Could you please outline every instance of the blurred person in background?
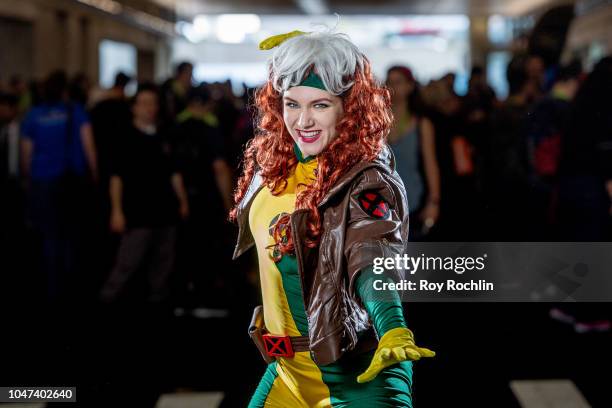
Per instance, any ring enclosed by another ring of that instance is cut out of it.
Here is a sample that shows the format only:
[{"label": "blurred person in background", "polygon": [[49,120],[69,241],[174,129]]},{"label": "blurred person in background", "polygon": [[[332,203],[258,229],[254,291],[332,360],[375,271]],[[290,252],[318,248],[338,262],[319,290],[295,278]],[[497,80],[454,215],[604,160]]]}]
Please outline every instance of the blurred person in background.
[{"label": "blurred person in background", "polygon": [[[558,237],[562,241],[596,242],[611,241],[612,194],[612,55],[601,59],[580,86],[571,105],[566,129],[561,138],[561,154],[558,173],[559,184]],[[565,303],[550,309],[550,315],[553,319],[572,326],[577,333],[608,332],[612,329],[612,316],[609,309],[605,304],[593,303]],[[576,84],[565,81],[564,85],[556,91],[567,93],[576,89]]]},{"label": "blurred person in background", "polygon": [[478,213],[478,196],[476,195],[475,182],[474,150],[471,142],[465,132],[464,122],[462,114],[462,101],[449,87],[449,82],[444,80],[433,81],[426,86],[423,93],[435,131],[436,153],[440,170],[440,220],[430,234],[428,239],[440,241],[467,240],[478,239],[480,220]]},{"label": "blurred person in background", "polygon": [[30,103],[27,110],[31,107],[44,103],[44,81],[31,80],[28,85],[28,96]]},{"label": "blurred person in background", "polygon": [[386,84],[391,89],[394,124],[389,134],[388,141],[395,155],[397,170],[405,185],[411,217],[410,240],[416,240],[437,222],[439,216],[440,194],[440,173],[436,156],[435,137],[433,124],[424,114],[424,107],[419,94],[418,85],[411,72],[406,66],[394,66],[388,69]]},{"label": "blurred person in background", "polygon": [[98,215],[94,221],[97,240],[97,248],[99,259],[92,274],[92,287],[95,291],[99,290],[100,281],[105,279],[113,264],[118,242],[115,235],[109,231],[108,222],[111,212],[111,205],[109,193],[109,186],[113,162],[119,158],[124,135],[132,120],[132,115],[129,103],[124,90],[133,79],[123,72],[118,72],[115,77],[114,86],[100,93],[101,98],[93,107],[90,112],[91,119],[98,155],[98,163],[100,176],[99,187],[97,193],[96,208]]},{"label": "blurred person in background", "polygon": [[532,93],[530,97],[529,103],[533,103],[545,95],[546,90],[546,66],[543,58],[538,55],[531,54],[521,58],[529,82],[531,83]]},{"label": "blurred person in background", "polygon": [[448,72],[438,80],[447,88],[447,91],[456,96],[455,89],[456,74],[452,72]]},{"label": "blurred person in background", "polygon": [[89,94],[91,87],[91,82],[88,77],[85,73],[80,72],[80,73],[75,74],[69,84],[68,89],[69,99],[74,103],[79,104],[84,107],[87,107],[89,100]]},{"label": "blurred person in background", "polygon": [[86,217],[87,203],[84,199],[89,179],[97,180],[98,173],[95,143],[89,119],[82,106],[67,101],[67,85],[65,73],[59,71],[51,74],[44,83],[43,103],[32,108],[24,118],[21,129],[21,165],[28,192],[29,217],[33,228],[39,234],[42,244],[42,260],[47,279],[47,294],[50,299],[57,300],[69,290],[69,281],[73,282],[76,265],[77,244],[82,244],[80,232]]},{"label": "blurred person in background", "polygon": [[0,252],[5,268],[0,278],[0,298],[23,300],[22,293],[31,293],[31,287],[28,265],[24,260],[24,235],[25,228],[23,207],[24,203],[23,193],[19,181],[19,145],[18,98],[14,95],[0,91],[0,224],[2,228],[0,232]]},{"label": "blurred person in background", "polygon": [[189,303],[202,302],[210,304],[217,300],[228,300],[224,293],[224,282],[231,258],[231,240],[228,236],[227,216],[231,206],[231,198],[233,186],[232,173],[224,157],[223,140],[218,128],[210,125],[206,119],[212,107],[211,94],[204,85],[192,89],[187,96],[187,108],[177,116],[177,124],[173,133],[173,143],[175,158],[183,178],[189,201],[190,215],[180,231],[179,237],[178,270],[181,276],[181,289],[189,289]]},{"label": "blurred person in background", "polygon": [[229,143],[226,143],[227,155],[227,159],[231,169],[238,169],[244,147],[249,140],[253,138],[254,132],[252,104],[255,89],[243,85],[244,91],[240,105],[241,107],[234,129],[230,136]]},{"label": "blurred person in background", "polygon": [[92,125],[98,153],[98,160],[101,184],[102,188],[107,196],[107,188],[113,156],[116,152],[116,147],[119,142],[118,138],[117,129],[125,129],[131,120],[131,113],[129,103],[126,97],[125,89],[132,79],[126,73],[120,72],[116,74],[113,87],[109,89],[105,92],[105,97],[92,108],[90,113]]},{"label": "blurred person in background", "polygon": [[187,96],[193,85],[193,64],[187,61],[183,61],[177,65],[174,77],[169,79],[161,85],[161,115],[160,119],[168,123],[172,123],[176,118],[176,116],[186,108],[187,100]]},{"label": "blurred person in background", "polygon": [[471,71],[466,95],[461,98],[462,104],[462,114],[464,126],[464,132],[469,141],[473,150],[475,194],[479,196],[478,201],[481,206],[484,206],[485,198],[485,169],[488,144],[488,140],[491,136],[490,122],[492,110],[497,106],[497,101],[495,93],[492,88],[488,85],[485,70],[479,66],[474,66]]},{"label": "blurred person in background", "polygon": [[3,197],[0,201],[0,216],[3,222],[0,224],[4,226],[2,234],[8,238],[10,234],[19,224],[21,219],[19,209],[21,204],[20,199],[21,194],[18,177],[19,175],[19,146],[18,99],[16,96],[6,93],[0,93],[0,196]]},{"label": "blurred person in background", "polygon": [[463,102],[471,107],[479,109],[484,115],[492,109],[496,101],[496,96],[494,90],[488,85],[485,70],[479,66],[474,66],[471,71],[470,77],[468,83],[468,90]]},{"label": "blurred person in background", "polygon": [[228,140],[228,136],[233,134],[240,116],[239,103],[239,99],[235,96],[233,92],[231,80],[226,80],[228,81],[212,84],[212,97],[214,101],[214,105],[213,110],[215,115],[218,119],[218,126],[220,131],[224,138],[224,151],[229,150],[230,141]]},{"label": "blurred person in background", "polygon": [[572,106],[567,130],[563,136],[559,175],[560,179],[559,194],[559,224],[562,239],[570,241],[610,241],[610,223],[612,188],[612,57],[608,56],[599,61],[579,89]]},{"label": "blurred person in background", "polygon": [[9,88],[8,92],[13,95],[17,98],[18,116],[21,117],[29,110],[33,102],[31,94],[28,88],[28,84],[22,77],[18,75],[14,75],[10,80],[9,84]]},{"label": "blurred person in background", "polygon": [[465,132],[480,135],[475,139],[481,139],[485,137],[487,132],[486,126],[488,122],[491,111],[495,107],[497,102],[495,93],[492,88],[488,85],[485,73],[482,67],[478,66],[474,66],[471,71],[470,78],[468,82],[468,89],[466,94],[462,99],[462,109],[465,116],[466,124],[468,128]]},{"label": "blurred person in background", "polygon": [[486,172],[487,195],[491,219],[489,232],[491,240],[508,241],[524,241],[536,216],[528,199],[530,190],[528,172],[529,167],[527,149],[527,115],[535,96],[539,91],[537,85],[528,74],[525,57],[519,56],[512,59],[507,68],[507,78],[509,86],[509,95],[506,101],[492,112],[491,123],[491,136],[488,141]]},{"label": "blurred person in background", "polygon": [[117,301],[123,293],[130,278],[141,268],[146,269],[150,286],[148,301],[160,304],[166,300],[168,295],[168,279],[174,267],[176,232],[176,225],[180,217],[186,219],[189,214],[189,205],[181,174],[176,169],[167,130],[159,126],[158,118],[159,108],[159,98],[158,89],[153,85],[143,83],[132,100],[131,107],[133,119],[122,132],[118,156],[114,161],[110,184],[111,210],[110,227],[113,232],[122,235],[115,264],[102,288],[100,295],[102,301],[106,303]]},{"label": "blurred person in background", "polygon": [[529,235],[525,240],[548,241],[558,238],[558,233],[554,227],[556,223],[557,186],[562,137],[566,132],[571,110],[571,103],[578,89],[582,68],[580,62],[576,61],[567,65],[560,67],[551,90],[548,95],[537,102],[528,116],[527,127],[527,148],[529,168],[529,177],[531,193],[529,199],[533,206],[533,222],[530,226]]},{"label": "blurred person in background", "polygon": [[[18,176],[19,150],[18,97],[7,93],[1,92],[0,95],[0,183],[2,186],[2,191],[10,184],[15,184]],[[8,197],[3,194],[2,197]]]}]

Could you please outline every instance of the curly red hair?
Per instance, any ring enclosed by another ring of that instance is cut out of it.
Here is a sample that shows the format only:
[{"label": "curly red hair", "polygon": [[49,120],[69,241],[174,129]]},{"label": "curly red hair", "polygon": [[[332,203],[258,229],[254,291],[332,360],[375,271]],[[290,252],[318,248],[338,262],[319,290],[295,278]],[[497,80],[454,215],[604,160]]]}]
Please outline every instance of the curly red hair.
[{"label": "curly red hair", "polygon": [[[296,196],[296,209],[309,209],[307,247],[317,247],[322,230],[321,215],[317,206],[342,175],[357,163],[363,161],[372,161],[377,157],[391,128],[393,120],[389,90],[377,84],[372,74],[369,61],[364,60],[363,70],[358,69],[352,79],[354,83],[352,87],[342,95],[344,114],[337,126],[337,136],[318,156],[318,170],[316,180]],[[255,137],[246,145],[243,162],[243,173],[239,180],[234,196],[236,205],[230,213],[230,219],[235,220],[237,215],[237,204],[241,202],[256,172],[259,171],[264,184],[275,194],[280,194],[286,186],[290,171],[298,162],[293,149],[294,142],[284,124],[283,115],[282,95],[274,89],[269,80],[264,86],[257,90],[255,97],[256,121],[257,125]],[[289,229],[282,231],[281,226],[290,228],[289,215],[279,218],[274,231],[274,236],[280,255],[295,252]]]}]

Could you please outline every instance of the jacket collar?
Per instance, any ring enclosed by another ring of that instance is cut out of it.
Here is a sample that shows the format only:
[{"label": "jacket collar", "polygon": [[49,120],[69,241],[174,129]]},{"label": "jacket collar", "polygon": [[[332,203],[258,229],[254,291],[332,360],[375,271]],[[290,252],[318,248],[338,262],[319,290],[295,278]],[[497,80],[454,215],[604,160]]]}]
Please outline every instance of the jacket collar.
[{"label": "jacket collar", "polygon": [[328,192],[321,201],[318,206],[320,207],[324,205],[334,196],[340,192],[356,178],[360,174],[365,170],[372,167],[378,167],[390,173],[395,172],[395,158],[389,146],[385,143],[378,156],[372,162],[359,162],[356,164],[345,173]]},{"label": "jacket collar", "polygon": [[238,205],[236,218],[239,229],[238,232],[237,243],[234,250],[233,259],[237,258],[249,249],[254,245],[254,239],[250,231],[248,223],[248,216],[251,204],[259,191],[263,188],[263,181],[258,170],[254,175],[244,197]]}]

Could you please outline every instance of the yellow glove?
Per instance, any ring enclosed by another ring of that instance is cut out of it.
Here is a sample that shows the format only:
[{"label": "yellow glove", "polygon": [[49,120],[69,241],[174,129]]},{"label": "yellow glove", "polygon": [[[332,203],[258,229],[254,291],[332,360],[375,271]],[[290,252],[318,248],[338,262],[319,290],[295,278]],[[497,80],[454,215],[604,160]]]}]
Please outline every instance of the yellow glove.
[{"label": "yellow glove", "polygon": [[417,347],[414,342],[413,334],[409,329],[400,327],[388,331],[380,340],[370,365],[365,372],[357,377],[357,383],[363,383],[368,382],[374,379],[383,369],[394,364],[407,360],[415,361],[423,357],[434,357],[436,353],[428,349]]}]

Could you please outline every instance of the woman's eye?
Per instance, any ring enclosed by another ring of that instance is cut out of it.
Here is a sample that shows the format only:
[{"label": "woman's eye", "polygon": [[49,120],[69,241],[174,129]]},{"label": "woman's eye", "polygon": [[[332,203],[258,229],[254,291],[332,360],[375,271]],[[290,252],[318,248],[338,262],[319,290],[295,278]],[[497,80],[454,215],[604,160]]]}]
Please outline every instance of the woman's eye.
[{"label": "woman's eye", "polygon": [[319,104],[315,104],[314,107],[320,109],[324,109],[328,107],[329,106],[328,104],[320,103]]},{"label": "woman's eye", "polygon": [[291,108],[296,108],[297,106],[297,104],[293,102],[287,102],[286,101],[285,106]]}]

